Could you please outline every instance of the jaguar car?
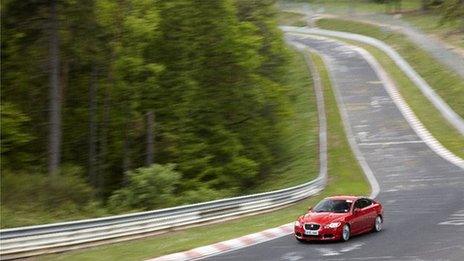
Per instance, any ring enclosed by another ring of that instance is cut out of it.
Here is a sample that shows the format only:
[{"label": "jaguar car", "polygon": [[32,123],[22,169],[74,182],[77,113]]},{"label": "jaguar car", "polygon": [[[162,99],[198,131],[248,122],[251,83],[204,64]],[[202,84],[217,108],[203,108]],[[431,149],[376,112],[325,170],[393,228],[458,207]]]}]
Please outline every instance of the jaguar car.
[{"label": "jaguar car", "polygon": [[300,216],[294,224],[294,235],[299,242],[317,240],[338,241],[348,241],[351,236],[357,235],[371,231],[378,232],[382,231],[383,221],[383,208],[380,203],[372,199],[366,197],[350,196],[336,196],[326,198],[321,201],[313,208],[310,207],[305,215]]}]

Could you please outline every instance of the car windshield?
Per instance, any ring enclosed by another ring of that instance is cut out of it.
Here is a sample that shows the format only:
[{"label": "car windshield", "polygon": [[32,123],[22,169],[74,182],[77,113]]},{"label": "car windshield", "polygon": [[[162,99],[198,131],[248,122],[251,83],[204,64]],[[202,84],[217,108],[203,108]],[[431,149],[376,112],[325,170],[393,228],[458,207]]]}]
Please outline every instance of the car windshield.
[{"label": "car windshield", "polygon": [[345,213],[349,212],[352,203],[347,201],[348,200],[342,200],[324,199],[315,206],[313,210],[315,212],[328,212],[341,213]]}]

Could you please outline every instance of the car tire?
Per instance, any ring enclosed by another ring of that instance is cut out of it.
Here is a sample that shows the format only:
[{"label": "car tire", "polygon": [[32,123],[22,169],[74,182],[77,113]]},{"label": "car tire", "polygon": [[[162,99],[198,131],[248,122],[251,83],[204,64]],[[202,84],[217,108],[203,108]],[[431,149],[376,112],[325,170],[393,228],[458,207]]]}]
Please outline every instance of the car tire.
[{"label": "car tire", "polygon": [[375,218],[374,222],[373,231],[376,232],[380,232],[382,230],[383,218],[379,215]]},{"label": "car tire", "polygon": [[341,240],[345,242],[349,240],[351,235],[351,230],[349,225],[347,224],[345,224],[342,229],[342,231]]}]

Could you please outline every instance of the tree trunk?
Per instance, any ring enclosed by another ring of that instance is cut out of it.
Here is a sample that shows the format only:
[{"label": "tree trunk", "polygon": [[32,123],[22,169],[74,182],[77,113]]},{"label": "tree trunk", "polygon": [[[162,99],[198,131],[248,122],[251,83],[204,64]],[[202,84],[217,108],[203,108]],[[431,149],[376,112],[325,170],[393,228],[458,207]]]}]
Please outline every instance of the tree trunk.
[{"label": "tree trunk", "polygon": [[421,4],[422,11],[427,11],[428,9],[428,0],[422,0],[422,6]]},{"label": "tree trunk", "polygon": [[401,13],[402,11],[402,0],[396,0],[396,11],[397,13]]},{"label": "tree trunk", "polygon": [[105,88],[105,91],[103,105],[103,114],[102,125],[100,129],[101,137],[100,143],[99,164],[99,170],[100,174],[98,178],[98,187],[102,188],[105,182],[104,177],[106,176],[106,172],[108,155],[108,139],[110,122],[111,102],[111,87],[114,86],[113,64],[114,58],[114,52],[112,52],[109,63],[108,78],[108,83]]},{"label": "tree trunk", "polygon": [[48,152],[49,156],[48,163],[48,169],[49,175],[53,176],[57,174],[60,163],[61,151],[61,102],[59,80],[59,70],[60,66],[59,53],[59,35],[58,28],[57,7],[56,0],[50,0],[50,10],[49,53],[50,62],[49,75],[49,82],[50,86],[49,93],[49,133]]},{"label": "tree trunk", "polygon": [[129,122],[124,126],[124,133],[123,152],[123,166],[124,180],[125,184],[127,181],[127,173],[130,169],[130,144],[129,125],[130,125]]},{"label": "tree trunk", "polygon": [[153,164],[153,137],[153,129],[154,119],[154,115],[153,111],[149,111],[146,115],[147,116],[146,131],[146,158],[145,163],[148,167],[149,166]]},{"label": "tree trunk", "polygon": [[98,81],[96,65],[94,63],[92,70],[90,82],[89,87],[89,128],[89,158],[88,163],[89,165],[88,170],[89,180],[93,186],[97,186],[96,169],[98,169],[97,164],[96,140],[97,134],[97,87],[98,89],[97,81]]}]

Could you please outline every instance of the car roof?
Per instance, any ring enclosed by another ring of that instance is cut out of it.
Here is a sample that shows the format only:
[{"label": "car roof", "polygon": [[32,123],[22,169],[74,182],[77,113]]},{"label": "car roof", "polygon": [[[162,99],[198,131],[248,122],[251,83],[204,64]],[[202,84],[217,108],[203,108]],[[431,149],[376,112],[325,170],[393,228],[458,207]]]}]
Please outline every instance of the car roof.
[{"label": "car roof", "polygon": [[327,197],[327,199],[344,200],[350,200],[354,201],[360,198],[365,198],[363,197],[356,196],[344,195],[338,195],[340,196],[335,196]]}]

